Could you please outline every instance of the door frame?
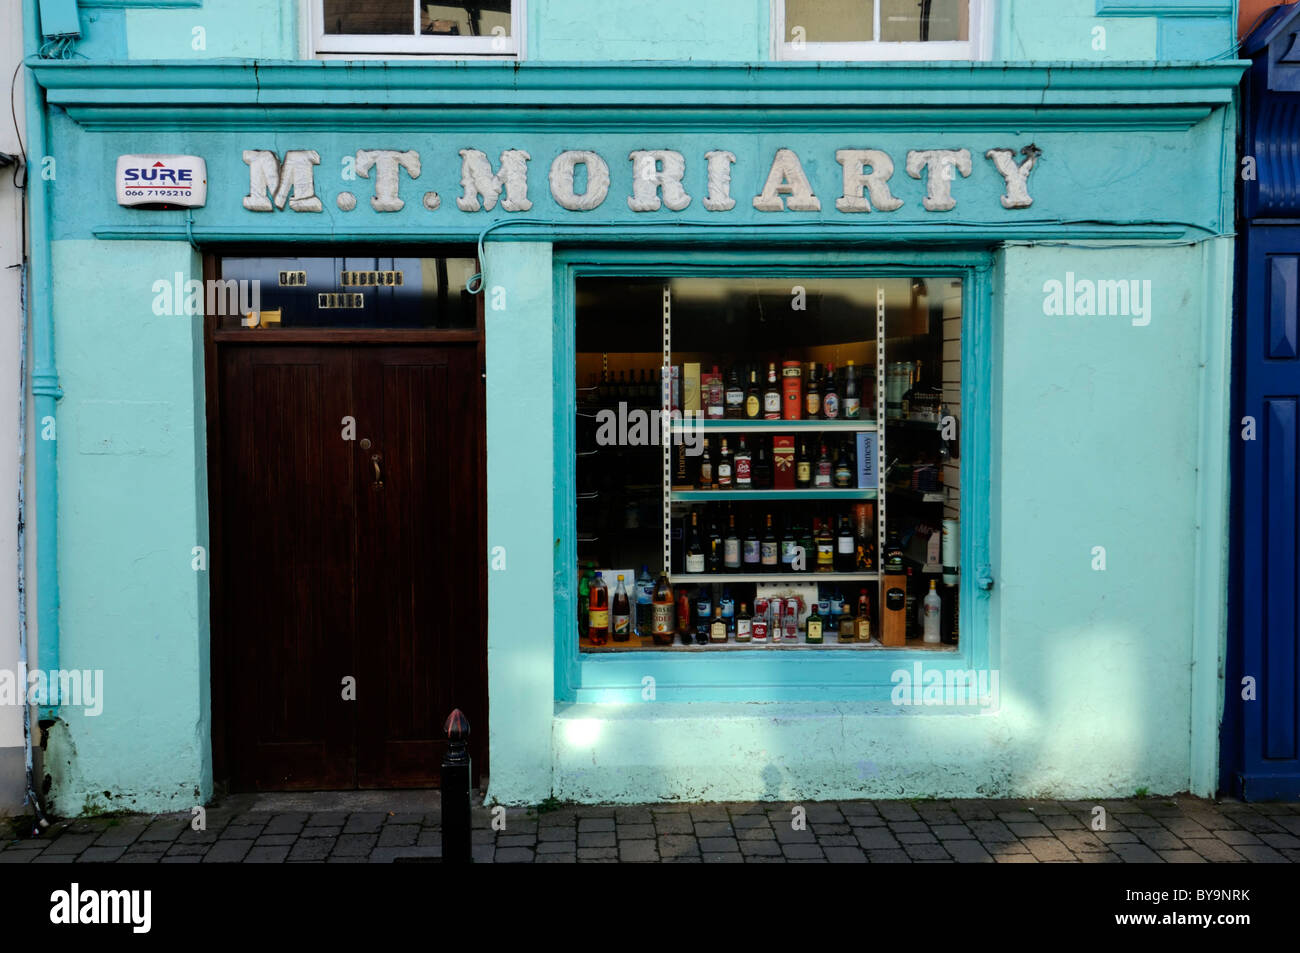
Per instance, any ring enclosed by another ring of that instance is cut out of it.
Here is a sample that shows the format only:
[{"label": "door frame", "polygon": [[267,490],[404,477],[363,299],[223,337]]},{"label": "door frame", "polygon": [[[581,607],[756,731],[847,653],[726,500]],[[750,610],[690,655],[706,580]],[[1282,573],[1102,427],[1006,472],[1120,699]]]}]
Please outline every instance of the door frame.
[{"label": "door frame", "polygon": [[[474,391],[467,409],[477,421],[478,512],[476,593],[479,617],[478,631],[483,635],[477,675],[482,687],[483,725],[471,725],[471,749],[474,785],[488,775],[488,726],[489,710],[487,632],[487,493],[484,302],[482,293],[478,294],[474,329],[442,330],[382,329],[284,329],[269,333],[219,328],[219,316],[207,313],[205,300],[203,343],[206,440],[209,598],[210,730],[214,782],[223,789],[231,777],[230,707],[232,634],[226,631],[224,607],[225,579],[218,554],[223,552],[222,525],[223,514],[221,417],[219,372],[222,349],[246,344],[323,345],[473,345],[480,372],[480,385]],[[221,277],[220,265],[222,257],[261,256],[344,257],[396,252],[399,248],[331,244],[284,247],[259,245],[214,246],[203,251],[202,266],[204,285]],[[460,246],[401,246],[400,252],[417,257],[455,256],[478,258],[473,249]]]}]

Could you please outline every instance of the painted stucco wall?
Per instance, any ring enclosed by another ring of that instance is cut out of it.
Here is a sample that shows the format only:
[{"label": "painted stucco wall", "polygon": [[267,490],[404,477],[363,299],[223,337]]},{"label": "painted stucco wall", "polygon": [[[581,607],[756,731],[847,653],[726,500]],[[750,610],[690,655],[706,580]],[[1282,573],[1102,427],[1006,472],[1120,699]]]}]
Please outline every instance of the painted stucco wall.
[{"label": "painted stucco wall", "polygon": [[155,282],[199,277],[197,257],[186,243],[54,241],[56,343],[62,387],[58,425],[61,662],[65,668],[103,671],[103,711],[97,716],[67,704],[51,737],[45,770],[52,776],[52,811],[69,816],[89,809],[150,811],[185,810],[209,798],[212,784],[208,711],[207,573],[192,570],[192,547],[206,544],[207,525],[201,317],[154,313]]},{"label": "painted stucco wall", "polygon": [[[1000,709],[975,716],[863,703],[557,705],[554,736],[556,797],[587,801],[796,799],[919,796],[1129,796],[1135,791],[1212,793],[1214,712],[1196,711],[1192,699],[1221,697],[1218,669],[1221,599],[1201,600],[1205,566],[1217,575],[1223,569],[1226,428],[1198,435],[1202,405],[1222,408],[1227,350],[1206,345],[1225,328],[1224,296],[1231,259],[1230,239],[1188,246],[1096,249],[1012,245],[999,254],[993,329],[1001,341],[996,361],[999,480],[995,485],[991,658],[999,673]],[[1045,316],[1044,282],[1079,278],[1151,281],[1151,321],[1141,328],[1128,317]],[[1105,570],[1097,561],[1097,546],[1105,547]]]},{"label": "painted stucco wall", "polygon": [[544,3],[533,1],[529,8],[528,42],[530,58],[560,61],[599,60],[661,60],[764,61],[769,59],[769,0],[721,0],[711,3],[646,3],[642,0],[550,0]]}]

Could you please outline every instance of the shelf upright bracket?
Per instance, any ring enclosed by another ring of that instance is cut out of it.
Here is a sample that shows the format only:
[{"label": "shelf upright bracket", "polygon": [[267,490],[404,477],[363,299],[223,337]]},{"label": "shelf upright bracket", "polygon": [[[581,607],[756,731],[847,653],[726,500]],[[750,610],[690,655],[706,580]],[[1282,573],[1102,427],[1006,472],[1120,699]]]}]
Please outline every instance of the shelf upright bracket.
[{"label": "shelf upright bracket", "polygon": [[[876,298],[876,380],[877,464],[876,471],[878,480],[877,497],[877,526],[878,540],[876,566],[883,586],[883,562],[886,540],[886,475],[885,468],[887,459],[886,440],[886,347],[885,292],[883,285],[878,284]],[[883,624],[883,608],[880,618]]]},{"label": "shelf upright bracket", "polygon": [[663,540],[663,575],[669,575],[671,566],[671,497],[673,452],[671,409],[672,386],[671,375],[671,297],[670,284],[665,280],[662,291],[663,321],[662,342],[660,441],[662,445],[662,518]]}]

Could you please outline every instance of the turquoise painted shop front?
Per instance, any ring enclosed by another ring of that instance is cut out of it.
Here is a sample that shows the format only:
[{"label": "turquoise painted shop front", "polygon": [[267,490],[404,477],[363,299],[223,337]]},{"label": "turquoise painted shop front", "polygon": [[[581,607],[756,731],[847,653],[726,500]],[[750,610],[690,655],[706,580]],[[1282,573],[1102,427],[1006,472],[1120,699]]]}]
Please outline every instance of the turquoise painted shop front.
[{"label": "turquoise painted shop front", "polygon": [[[94,719],[62,706],[45,759],[57,808],[187,809],[213,793],[207,577],[191,568],[192,550],[209,540],[202,323],[153,313],[155,279],[201,278],[201,254],[256,243],[309,251],[333,243],[477,243],[482,249],[486,312],[487,549],[504,555],[487,573],[489,710],[490,799],[516,804],[554,798],[609,801],[1033,795],[1096,797],[1215,788],[1224,627],[1234,96],[1240,65],[1229,58],[1234,4],[1197,4],[1195,17],[1154,2],[998,3],[991,63],[930,65],[771,63],[767,0],[730,0],[701,15],[685,0],[638,20],[643,4],[531,3],[524,63],[302,61],[294,4],[213,0],[169,9],[100,0],[82,4],[84,60],[28,60],[49,104],[43,149],[59,170],[46,186],[58,400],[57,599],[41,612],[41,645],[65,666],[105,670],[105,712]],[[950,274],[964,279],[962,645],[938,666],[998,672],[999,705],[978,715],[890,704],[892,672],[935,657],[914,652],[580,655],[574,642],[574,282],[585,275],[795,275]],[[192,214],[118,207],[111,183],[116,156],[131,153],[195,154],[207,160],[208,204]],[[311,182],[322,211],[251,211],[249,151],[312,150]],[[496,170],[503,150],[526,150],[528,211],[461,211],[462,150],[481,150]],[[1049,313],[1046,288],[1077,279],[1150,281],[1150,321]],[[878,149],[892,157],[898,211],[843,212],[842,149]],[[553,160],[570,149],[596,152],[610,168],[609,196],[591,212],[563,209],[547,181]],[[680,152],[689,206],[632,212],[634,150]],[[759,211],[754,205],[779,149],[795,150],[821,211]],[[970,150],[971,172],[952,181],[953,210],[927,211],[927,179],[903,171],[911,150]],[[400,211],[373,209],[376,179],[349,175],[359,150],[417,151],[421,172],[398,171]],[[1031,207],[1005,208],[1008,185],[987,150],[1042,150],[1027,181]],[[731,210],[708,211],[707,152],[729,150]],[[203,50],[191,49],[192,28],[211,20]]]}]

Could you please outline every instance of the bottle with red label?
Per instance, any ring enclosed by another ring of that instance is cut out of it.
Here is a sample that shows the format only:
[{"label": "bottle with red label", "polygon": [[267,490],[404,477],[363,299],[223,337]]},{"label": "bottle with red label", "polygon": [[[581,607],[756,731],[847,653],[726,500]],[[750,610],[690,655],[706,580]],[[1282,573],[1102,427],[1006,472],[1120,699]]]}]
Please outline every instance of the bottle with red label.
[{"label": "bottle with red label", "polygon": [[592,645],[602,646],[608,643],[610,619],[608,590],[603,580],[601,572],[597,572],[589,593],[588,626],[588,639]]},{"label": "bottle with red label", "polygon": [[838,419],[840,411],[840,402],[833,364],[827,363],[826,374],[822,389],[821,403],[822,407],[822,415],[827,419]]},{"label": "bottle with red label", "polygon": [[733,456],[732,467],[734,489],[749,489],[753,488],[752,467],[752,454],[747,445],[746,438],[742,435]]},{"label": "bottle with red label", "polygon": [[764,598],[758,598],[755,603],[755,607],[751,627],[751,642],[764,642],[768,641],[769,625],[769,600]]}]

